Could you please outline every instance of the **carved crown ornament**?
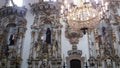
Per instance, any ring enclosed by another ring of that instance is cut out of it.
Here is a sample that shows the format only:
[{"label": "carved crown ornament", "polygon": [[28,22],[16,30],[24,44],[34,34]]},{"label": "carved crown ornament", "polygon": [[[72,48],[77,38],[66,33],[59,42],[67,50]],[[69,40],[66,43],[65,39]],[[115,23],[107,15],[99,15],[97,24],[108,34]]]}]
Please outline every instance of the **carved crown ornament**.
[{"label": "carved crown ornament", "polygon": [[59,12],[58,8],[59,9],[57,4],[54,2],[37,2],[39,3],[29,4],[31,8],[31,11],[32,13],[38,15],[36,14],[45,15],[55,14],[59,13]]},{"label": "carved crown ornament", "polygon": [[71,55],[76,55],[74,54],[82,56],[82,51],[80,50],[69,50],[68,53],[69,57]]},{"label": "carved crown ornament", "polygon": [[31,27],[31,28],[38,29],[42,28],[44,25],[45,24],[51,24],[52,28],[57,28],[61,27],[61,25],[59,21],[60,12],[59,8],[60,9],[59,7],[61,6],[56,2],[48,1],[50,2],[40,1],[39,2],[31,4],[29,4],[31,8],[31,12],[34,16],[35,14],[34,21],[34,22],[32,26]]}]

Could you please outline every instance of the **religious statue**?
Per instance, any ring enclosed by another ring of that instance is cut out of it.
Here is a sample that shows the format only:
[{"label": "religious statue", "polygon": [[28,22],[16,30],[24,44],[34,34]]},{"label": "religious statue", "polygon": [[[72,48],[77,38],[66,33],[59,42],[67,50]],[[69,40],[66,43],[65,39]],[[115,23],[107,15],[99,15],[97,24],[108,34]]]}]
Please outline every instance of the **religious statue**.
[{"label": "religious statue", "polygon": [[9,45],[14,45],[15,43],[15,34],[11,34],[9,40],[10,41]]},{"label": "religious statue", "polygon": [[46,40],[45,40],[47,44],[51,44],[51,32],[50,28],[47,28],[46,35]]},{"label": "religious statue", "polygon": [[105,33],[106,28],[104,27],[102,27],[102,32],[104,36],[106,32]]}]

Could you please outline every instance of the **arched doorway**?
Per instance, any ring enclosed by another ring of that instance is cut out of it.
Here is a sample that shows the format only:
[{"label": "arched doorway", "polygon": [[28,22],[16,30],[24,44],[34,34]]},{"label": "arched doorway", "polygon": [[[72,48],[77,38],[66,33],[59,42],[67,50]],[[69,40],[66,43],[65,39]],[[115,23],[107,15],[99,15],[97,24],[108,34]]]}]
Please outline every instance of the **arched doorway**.
[{"label": "arched doorway", "polygon": [[77,59],[74,59],[70,61],[70,68],[81,68],[81,61]]}]

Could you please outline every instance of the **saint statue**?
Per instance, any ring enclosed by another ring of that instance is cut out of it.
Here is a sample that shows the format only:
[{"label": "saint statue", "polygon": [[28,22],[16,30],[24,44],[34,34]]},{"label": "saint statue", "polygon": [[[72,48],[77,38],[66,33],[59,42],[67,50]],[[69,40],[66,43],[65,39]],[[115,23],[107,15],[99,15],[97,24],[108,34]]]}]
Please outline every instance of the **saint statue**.
[{"label": "saint statue", "polygon": [[10,41],[9,45],[14,45],[15,43],[14,42],[15,38],[15,34],[11,34],[9,40]]},{"label": "saint statue", "polygon": [[45,40],[47,44],[51,44],[51,32],[50,28],[47,28],[46,35],[46,40]]},{"label": "saint statue", "polygon": [[103,35],[105,35],[106,29],[105,27],[102,27],[102,31]]}]

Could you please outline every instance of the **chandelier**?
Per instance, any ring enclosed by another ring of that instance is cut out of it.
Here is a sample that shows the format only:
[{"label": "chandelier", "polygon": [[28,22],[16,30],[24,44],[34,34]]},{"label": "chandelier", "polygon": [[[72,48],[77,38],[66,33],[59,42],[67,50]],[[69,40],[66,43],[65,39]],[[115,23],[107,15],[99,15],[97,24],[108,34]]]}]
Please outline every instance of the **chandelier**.
[{"label": "chandelier", "polygon": [[120,1],[114,0],[107,1],[105,0],[74,0],[68,1],[70,0],[65,0],[62,2],[61,9],[61,17],[66,24],[65,36],[68,38],[70,43],[75,46],[79,43],[79,38],[83,36],[85,33],[86,35],[86,32],[92,29],[94,29],[92,30],[96,29],[97,25],[99,24],[100,20],[105,19],[109,19],[111,24],[113,24],[113,25],[117,23],[119,23],[120,18],[120,14],[117,13],[119,13],[118,10],[115,9],[120,8],[116,6],[120,5],[117,3]]},{"label": "chandelier", "polygon": [[[71,3],[72,2],[67,2],[67,0],[66,0],[62,3],[64,4],[61,6],[61,11],[62,17],[65,21],[71,28],[76,28],[74,29],[78,28],[76,29],[85,28],[83,27],[91,28],[95,27],[99,19],[99,10],[95,7],[92,5],[90,1],[85,1],[83,0],[79,1],[81,0],[77,0]],[[98,4],[98,9],[100,7]],[[78,3],[80,4],[77,4]]]},{"label": "chandelier", "polygon": [[[98,22],[100,17],[99,18],[100,14],[99,11],[101,10],[97,9],[101,7],[100,6],[95,0],[94,2],[96,3],[94,3],[89,0],[75,0],[71,1],[65,0],[62,2],[61,11],[61,18],[65,21],[66,25],[66,29],[65,31],[66,35],[65,33],[66,38],[68,38],[70,43],[72,44],[73,48],[73,49],[77,49],[77,46],[76,46],[79,42],[79,38],[83,37],[84,34],[86,34],[86,32],[88,29],[92,29],[96,26]],[[96,5],[94,7],[92,4],[92,3]]]}]

